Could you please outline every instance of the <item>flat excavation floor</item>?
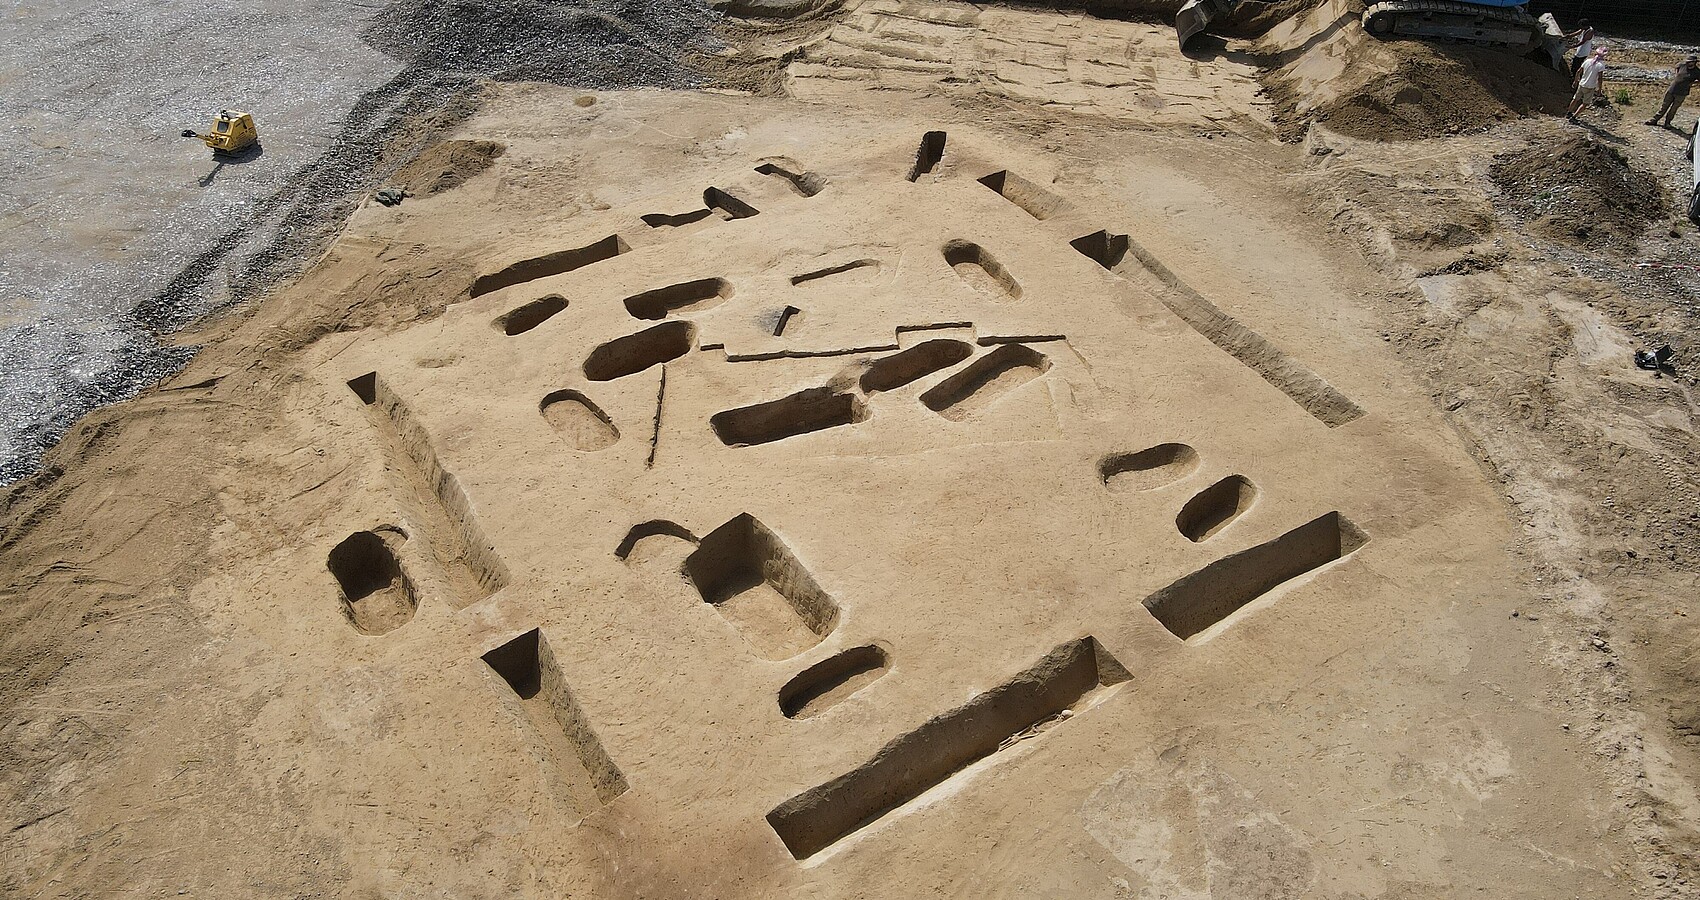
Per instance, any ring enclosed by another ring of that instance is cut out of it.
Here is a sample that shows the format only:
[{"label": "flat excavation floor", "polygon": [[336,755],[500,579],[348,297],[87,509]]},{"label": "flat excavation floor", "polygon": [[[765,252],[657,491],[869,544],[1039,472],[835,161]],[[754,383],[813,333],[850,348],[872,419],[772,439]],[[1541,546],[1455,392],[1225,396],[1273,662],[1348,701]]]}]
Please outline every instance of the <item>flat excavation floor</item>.
[{"label": "flat excavation floor", "polygon": [[[204,356],[178,380],[196,404],[277,406],[227,423],[206,570],[168,604],[183,628],[149,667],[150,688],[95,771],[64,759],[65,811],[12,836],[14,885],[35,896],[78,896],[102,884],[234,896],[927,896],[1275,897],[1612,895],[1626,857],[1598,811],[1610,798],[1541,696],[1546,672],[1514,607],[1519,586],[1498,494],[1356,306],[1382,284],[1360,259],[1290,226],[1259,181],[1258,143],[1241,137],[1201,178],[1153,136],[1076,136],[1063,153],[986,125],[708,94],[571,92],[522,85],[497,96],[461,135],[508,146],[489,170],[442,194],[362,209],[308,278],[236,328],[252,345]],[[139,460],[162,460],[206,439],[170,411]],[[50,758],[61,733],[44,707],[23,726],[23,744]],[[97,655],[66,664],[109,681],[128,664]],[[107,620],[120,632],[165,614],[145,606]]]}]

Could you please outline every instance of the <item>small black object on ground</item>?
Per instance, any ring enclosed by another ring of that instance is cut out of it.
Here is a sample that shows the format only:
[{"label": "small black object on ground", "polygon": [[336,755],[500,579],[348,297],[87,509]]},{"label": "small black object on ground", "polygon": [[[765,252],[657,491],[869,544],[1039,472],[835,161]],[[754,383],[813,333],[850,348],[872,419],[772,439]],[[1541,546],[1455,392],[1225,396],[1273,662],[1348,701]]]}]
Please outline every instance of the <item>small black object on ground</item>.
[{"label": "small black object on ground", "polygon": [[1675,370],[1673,360],[1675,351],[1667,344],[1651,351],[1643,350],[1634,352],[1634,363],[1638,368],[1675,375]]}]

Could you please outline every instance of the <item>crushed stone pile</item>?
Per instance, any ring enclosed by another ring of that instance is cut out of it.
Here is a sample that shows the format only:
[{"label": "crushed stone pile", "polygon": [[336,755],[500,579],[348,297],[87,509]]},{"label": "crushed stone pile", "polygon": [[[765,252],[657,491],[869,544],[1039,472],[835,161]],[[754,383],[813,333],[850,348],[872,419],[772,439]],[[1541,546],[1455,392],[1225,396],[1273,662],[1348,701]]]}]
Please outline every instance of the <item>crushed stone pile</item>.
[{"label": "crushed stone pile", "polygon": [[691,87],[701,81],[683,61],[690,55],[711,52],[719,46],[711,31],[717,15],[701,0],[599,0],[590,3],[567,0],[400,0],[379,11],[363,36],[368,43],[392,57],[429,70],[487,76],[499,80],[534,80],[588,88]]},{"label": "crushed stone pile", "polygon": [[1539,234],[1562,242],[1632,251],[1641,232],[1651,223],[1667,215],[1668,199],[1656,177],[1635,168],[1621,152],[1586,135],[1555,133],[1552,140],[1497,157],[1490,169],[1491,178],[1500,189],[1504,204]]}]

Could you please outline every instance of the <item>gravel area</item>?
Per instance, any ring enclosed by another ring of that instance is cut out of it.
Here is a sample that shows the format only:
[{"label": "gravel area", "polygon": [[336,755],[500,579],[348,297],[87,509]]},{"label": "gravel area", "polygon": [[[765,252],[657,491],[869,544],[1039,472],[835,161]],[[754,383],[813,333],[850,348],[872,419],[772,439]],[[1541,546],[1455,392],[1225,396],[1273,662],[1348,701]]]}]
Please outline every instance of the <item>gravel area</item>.
[{"label": "gravel area", "polygon": [[[544,80],[590,87],[685,87],[698,81],[681,61],[693,51],[715,49],[714,14],[699,0],[628,0],[621,2],[410,0],[390,4],[261,0],[240,5],[174,0],[111,2],[18,0],[4,13],[7,38],[0,46],[0,235],[0,484],[25,476],[76,419],[98,405],[127,398],[181,366],[194,352],[163,336],[210,310],[257,295],[299,269],[361,195],[417,148],[470,112],[481,78]],[[218,108],[248,109],[257,118],[262,150],[244,161],[219,164],[202,144],[178,136],[183,128],[205,129]]]}]

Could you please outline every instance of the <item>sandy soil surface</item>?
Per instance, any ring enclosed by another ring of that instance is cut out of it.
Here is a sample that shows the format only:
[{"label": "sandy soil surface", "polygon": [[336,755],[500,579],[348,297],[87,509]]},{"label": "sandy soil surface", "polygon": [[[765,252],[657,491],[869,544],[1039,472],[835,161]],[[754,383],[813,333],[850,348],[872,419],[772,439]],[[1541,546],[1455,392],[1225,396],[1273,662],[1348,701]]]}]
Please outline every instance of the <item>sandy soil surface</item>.
[{"label": "sandy soil surface", "polygon": [[[207,348],[168,384],[87,418],[4,505],[3,888],[11,896],[681,897],[1690,897],[1700,893],[1700,612],[1691,275],[1637,261],[1693,262],[1695,230],[1662,209],[1613,208],[1610,237],[1550,225],[1600,208],[1591,193],[1645,180],[1682,199],[1680,140],[1638,123],[1651,93],[1572,126],[1517,104],[1563,83],[1490,79],[1424,108],[1421,78],[1335,132],[1326,120],[1436,50],[1356,41],[1343,4],[1188,60],[1149,26],[1043,11],[871,1],[738,34],[758,94],[494,86],[476,116],[397,177],[416,194],[395,208],[365,203],[300,281],[188,334]],[[1631,350],[1668,341],[1679,350],[1675,375],[1634,370]]]}]

